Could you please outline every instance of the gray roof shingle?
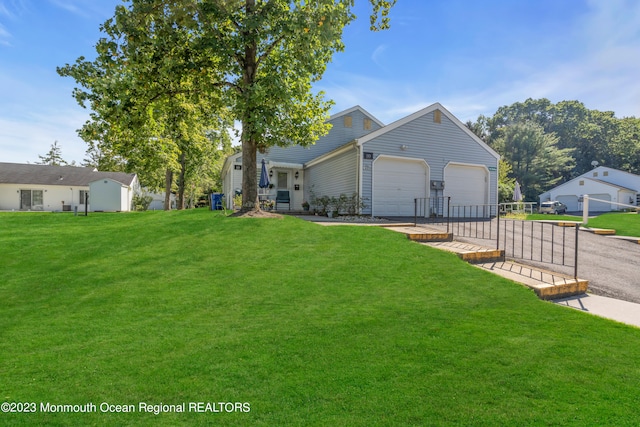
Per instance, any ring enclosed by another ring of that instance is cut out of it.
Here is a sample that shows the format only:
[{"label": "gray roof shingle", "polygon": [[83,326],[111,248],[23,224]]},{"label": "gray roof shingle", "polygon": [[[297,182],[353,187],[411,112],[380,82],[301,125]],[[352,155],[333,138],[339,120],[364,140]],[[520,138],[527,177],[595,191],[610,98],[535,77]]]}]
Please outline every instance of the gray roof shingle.
[{"label": "gray roof shingle", "polygon": [[0,184],[22,184],[43,185],[88,186],[90,182],[107,178],[121,183],[127,186],[132,184],[136,175],[122,172],[100,172],[92,168],[69,166],[56,166],[32,164],[0,163]]}]

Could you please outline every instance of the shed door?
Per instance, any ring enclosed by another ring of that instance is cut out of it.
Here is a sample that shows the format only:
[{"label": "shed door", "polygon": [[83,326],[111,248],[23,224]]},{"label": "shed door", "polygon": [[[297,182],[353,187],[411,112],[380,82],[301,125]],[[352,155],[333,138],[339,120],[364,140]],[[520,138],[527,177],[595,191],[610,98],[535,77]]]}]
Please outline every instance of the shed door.
[{"label": "shed door", "polygon": [[483,205],[488,203],[488,172],[483,166],[450,164],[445,167],[444,177],[445,183],[444,197],[451,197],[451,206],[468,206]]},{"label": "shed door", "polygon": [[429,175],[429,168],[423,159],[409,159],[393,158],[381,156],[374,161],[373,168],[373,215],[380,216],[414,216],[414,198],[427,198],[427,183]]}]

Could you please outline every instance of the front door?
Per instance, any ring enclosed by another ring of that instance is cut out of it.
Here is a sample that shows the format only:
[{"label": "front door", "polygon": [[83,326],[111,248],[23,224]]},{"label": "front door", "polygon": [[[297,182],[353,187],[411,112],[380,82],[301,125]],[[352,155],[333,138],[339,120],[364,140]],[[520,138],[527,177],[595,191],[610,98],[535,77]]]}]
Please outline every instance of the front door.
[{"label": "front door", "polygon": [[280,190],[287,190],[288,188],[288,173],[286,172],[278,172],[277,175],[277,189]]},{"label": "front door", "polygon": [[32,203],[31,202],[31,190],[21,190],[20,193],[21,201],[20,206],[20,210],[31,210]]}]

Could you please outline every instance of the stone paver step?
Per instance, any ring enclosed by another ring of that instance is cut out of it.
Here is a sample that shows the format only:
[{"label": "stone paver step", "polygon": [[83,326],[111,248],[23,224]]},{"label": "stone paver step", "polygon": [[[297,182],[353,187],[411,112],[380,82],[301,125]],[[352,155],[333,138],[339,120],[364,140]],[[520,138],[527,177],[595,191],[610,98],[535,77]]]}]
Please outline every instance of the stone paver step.
[{"label": "stone paver step", "polygon": [[526,286],[533,290],[539,298],[548,300],[584,294],[588,287],[588,281],[577,278],[570,277],[566,275],[528,266],[511,261],[505,261],[504,251],[493,249],[458,241],[451,242],[424,243],[429,246],[456,253],[462,259],[479,267]]}]

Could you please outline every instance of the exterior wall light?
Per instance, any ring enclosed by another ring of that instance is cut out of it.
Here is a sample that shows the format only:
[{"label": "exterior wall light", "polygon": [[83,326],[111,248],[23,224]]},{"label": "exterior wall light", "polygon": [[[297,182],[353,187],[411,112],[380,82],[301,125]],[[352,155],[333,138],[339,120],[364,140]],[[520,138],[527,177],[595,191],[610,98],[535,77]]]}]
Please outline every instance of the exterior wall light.
[{"label": "exterior wall light", "polygon": [[299,176],[299,171],[296,171],[294,177],[295,175],[295,179],[297,180]]}]

